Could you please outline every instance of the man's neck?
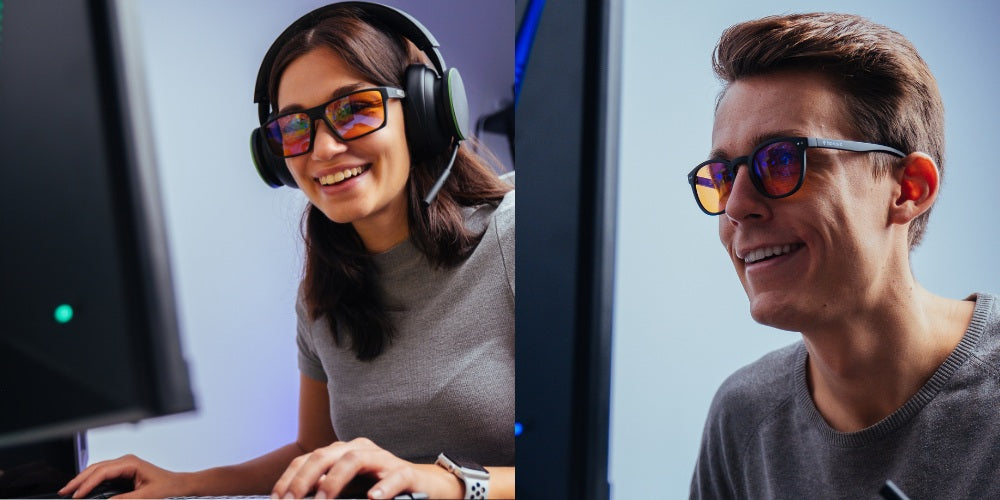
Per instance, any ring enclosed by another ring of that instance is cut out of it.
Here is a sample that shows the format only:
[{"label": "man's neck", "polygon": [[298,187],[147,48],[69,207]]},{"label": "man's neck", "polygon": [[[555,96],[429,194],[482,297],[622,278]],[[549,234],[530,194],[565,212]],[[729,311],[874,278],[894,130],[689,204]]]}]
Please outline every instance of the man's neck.
[{"label": "man's neck", "polygon": [[807,372],[810,392],[818,410],[832,428],[842,432],[854,432],[873,425],[898,409],[918,391],[959,343],[971,320],[974,303],[935,296],[913,283],[878,305],[833,325],[802,333],[808,351]]}]

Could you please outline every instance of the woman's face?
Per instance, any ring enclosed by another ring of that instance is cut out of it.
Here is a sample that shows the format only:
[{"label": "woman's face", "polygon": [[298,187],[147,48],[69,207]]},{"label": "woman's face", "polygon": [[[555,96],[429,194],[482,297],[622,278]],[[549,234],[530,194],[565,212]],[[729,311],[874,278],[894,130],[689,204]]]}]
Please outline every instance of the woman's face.
[{"label": "woman's face", "polygon": [[[343,141],[336,137],[322,120],[315,121],[316,132],[311,152],[285,160],[296,182],[312,203],[332,221],[353,224],[370,252],[385,251],[407,237],[407,197],[405,187],[409,175],[410,159],[406,141],[401,102],[397,99],[388,99],[385,126],[374,133],[349,141]],[[277,95],[278,113],[318,106],[352,91],[378,86],[374,82],[366,81],[354,68],[350,67],[331,49],[321,47],[312,50],[292,61],[281,76]]]}]

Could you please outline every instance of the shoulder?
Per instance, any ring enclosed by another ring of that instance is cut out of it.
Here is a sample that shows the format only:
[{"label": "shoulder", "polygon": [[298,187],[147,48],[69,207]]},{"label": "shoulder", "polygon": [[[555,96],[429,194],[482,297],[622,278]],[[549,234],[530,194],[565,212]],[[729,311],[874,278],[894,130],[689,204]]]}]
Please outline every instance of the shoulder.
[{"label": "shoulder", "polygon": [[782,415],[789,405],[794,403],[796,391],[796,373],[804,355],[804,344],[799,341],[790,345],[767,354],[756,361],[741,368],[726,378],[717,391],[711,404],[704,426],[700,450],[691,484],[690,498],[714,498],[738,496],[734,489],[744,478],[747,446],[753,441],[776,415]]},{"label": "shoulder", "polygon": [[975,350],[975,355],[980,361],[993,367],[994,372],[1000,374],[1000,299],[997,295],[985,293],[977,293],[970,296],[969,299],[975,299],[975,306],[969,327],[968,332],[978,335],[980,339]]},{"label": "shoulder", "polygon": [[[510,294],[514,295],[515,273],[515,190],[511,189],[497,204],[485,204],[469,209],[466,218],[466,226],[471,230],[482,233],[482,237],[465,264],[472,265],[485,265],[497,270],[498,275],[505,275]],[[508,180],[507,175],[500,177],[509,183],[514,182],[511,176]]]},{"label": "shoulder", "polygon": [[515,225],[515,190],[510,190],[504,197],[493,214],[493,225],[499,235],[508,235],[513,236]]},{"label": "shoulder", "polygon": [[513,187],[517,184],[515,184],[515,171],[512,171],[502,174],[498,177],[502,180]]},{"label": "shoulder", "polygon": [[728,433],[735,431],[737,435],[743,435],[757,427],[761,421],[785,403],[793,399],[796,392],[796,378],[801,362],[803,343],[799,341],[780,349],[770,352],[754,362],[741,368],[726,378],[717,391],[710,407],[708,425],[714,422]]},{"label": "shoulder", "polygon": [[515,243],[515,191],[511,190],[505,196],[494,212],[487,230],[494,233],[499,243],[500,250],[505,261],[510,261],[509,265],[513,266]]},{"label": "shoulder", "polygon": [[[491,203],[466,208],[466,226],[475,231],[485,231],[484,239],[489,240],[495,238],[499,241],[502,247],[509,247],[513,249],[515,230],[515,190],[511,189],[497,204]],[[513,186],[513,172],[501,176],[501,178]]]},{"label": "shoulder", "polygon": [[993,334],[1000,335],[1000,297],[994,294],[984,293],[977,293],[970,296],[970,299],[974,298],[976,302],[971,326],[980,328],[984,331]]}]

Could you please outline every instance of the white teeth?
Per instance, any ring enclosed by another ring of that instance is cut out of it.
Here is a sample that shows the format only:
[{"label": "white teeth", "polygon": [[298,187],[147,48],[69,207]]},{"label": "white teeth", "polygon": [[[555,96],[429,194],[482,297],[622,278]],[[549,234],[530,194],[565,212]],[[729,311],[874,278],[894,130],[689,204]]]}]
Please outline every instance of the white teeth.
[{"label": "white teeth", "polygon": [[745,264],[753,263],[769,257],[781,255],[789,253],[794,249],[800,248],[801,244],[786,244],[786,245],[767,247],[754,250],[744,257]]},{"label": "white teeth", "polygon": [[330,185],[338,183],[344,180],[361,174],[365,169],[362,167],[356,167],[336,172],[336,173],[323,176],[318,179],[321,185]]}]

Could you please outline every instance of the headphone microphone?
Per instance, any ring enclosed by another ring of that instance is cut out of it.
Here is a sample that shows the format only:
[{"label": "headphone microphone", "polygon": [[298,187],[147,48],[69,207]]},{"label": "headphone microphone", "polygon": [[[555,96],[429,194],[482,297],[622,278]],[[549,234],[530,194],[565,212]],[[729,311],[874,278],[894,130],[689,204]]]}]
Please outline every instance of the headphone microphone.
[{"label": "headphone microphone", "polygon": [[[305,14],[285,29],[267,51],[258,72],[254,93],[254,103],[258,103],[258,117],[261,125],[267,122],[272,113],[267,87],[271,69],[280,50],[290,38],[317,25],[344,7],[359,8],[364,15],[378,21],[410,41],[429,58],[433,68],[420,64],[412,64],[406,68],[402,85],[407,96],[402,99],[405,132],[412,159],[418,161],[440,156],[451,148],[450,159],[423,201],[426,205],[431,203],[449,175],[461,142],[469,136],[468,127],[469,115],[467,99],[463,81],[457,69],[447,67],[439,50],[439,43],[421,23],[402,10],[373,2],[349,1],[324,6]],[[261,128],[257,127],[251,131],[251,155],[258,174],[267,185],[274,188],[282,186],[298,187],[283,158],[273,154],[266,144]]]}]

